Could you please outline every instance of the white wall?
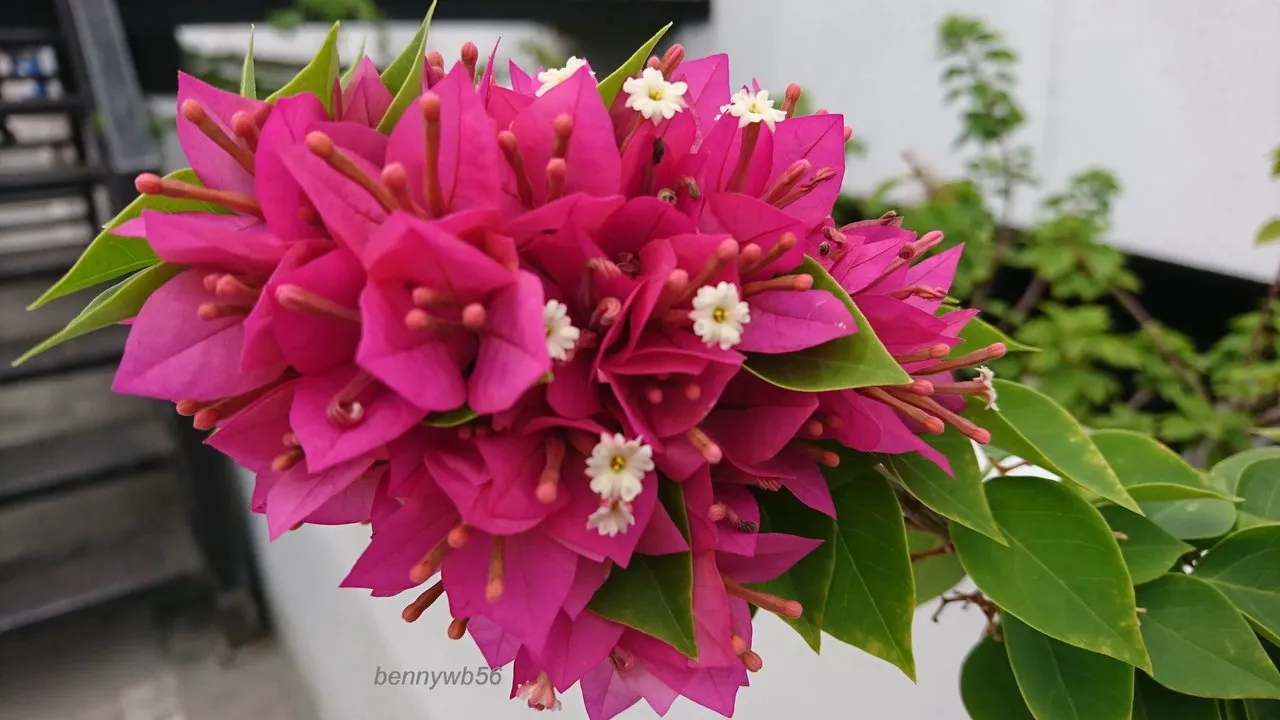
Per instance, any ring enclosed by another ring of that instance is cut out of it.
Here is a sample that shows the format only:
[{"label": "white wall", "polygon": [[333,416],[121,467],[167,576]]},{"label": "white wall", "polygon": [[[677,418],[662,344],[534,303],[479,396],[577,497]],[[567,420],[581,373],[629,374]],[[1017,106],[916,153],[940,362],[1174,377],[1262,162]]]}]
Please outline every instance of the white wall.
[{"label": "white wall", "polygon": [[[1133,252],[1260,280],[1269,280],[1280,260],[1280,246],[1252,249],[1253,234],[1264,220],[1280,211],[1280,183],[1268,182],[1268,153],[1280,143],[1280,5],[1272,0],[873,0],[716,0],[712,24],[682,38],[694,56],[723,50],[731,54],[735,83],[757,76],[765,87],[781,88],[791,80],[806,86],[819,105],[847,115],[849,125],[870,145],[866,158],[854,160],[846,177],[849,190],[867,191],[883,178],[902,173],[901,151],[914,149],[936,169],[954,173],[963,165],[949,145],[959,130],[954,109],[943,107],[935,42],[937,24],[950,11],[978,15],[1002,31],[1020,54],[1020,97],[1031,119],[1020,140],[1033,148],[1044,187],[1053,190],[1075,171],[1097,164],[1114,170],[1125,187],[1115,217],[1114,243]],[[1023,197],[1018,214],[1023,221],[1034,217],[1035,198]]]}]

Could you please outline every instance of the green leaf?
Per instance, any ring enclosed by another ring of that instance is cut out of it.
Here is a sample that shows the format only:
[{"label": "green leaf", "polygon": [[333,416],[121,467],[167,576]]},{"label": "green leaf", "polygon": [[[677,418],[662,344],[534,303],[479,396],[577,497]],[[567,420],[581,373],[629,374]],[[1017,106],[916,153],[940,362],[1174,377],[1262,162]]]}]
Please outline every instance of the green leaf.
[{"label": "green leaf", "polygon": [[267,102],[274,102],[280,98],[308,93],[316,96],[323,104],[327,112],[332,112],[333,93],[334,83],[339,73],[339,61],[337,44],[340,24],[334,23],[313,59],[292,79],[277,91],[267,98]]},{"label": "green leaf", "polygon": [[1258,232],[1255,240],[1255,244],[1260,245],[1280,240],[1280,218],[1272,218],[1261,227]]},{"label": "green leaf", "polygon": [[1149,436],[1127,430],[1109,429],[1093,432],[1090,437],[1131,497],[1140,501],[1162,501],[1209,497],[1228,497],[1208,481],[1204,474],[1189,465],[1170,449]]},{"label": "green leaf", "polygon": [[767,382],[787,389],[804,392],[817,392],[883,385],[905,384],[912,381],[875,335],[869,323],[843,288],[812,258],[807,257],[797,271],[814,277],[814,288],[830,292],[842,301],[850,311],[857,327],[855,334],[797,352],[770,355],[749,353],[745,368]]},{"label": "green leaf", "polygon": [[1028,387],[1008,381],[998,379],[993,382],[999,397],[1000,412],[985,409],[983,401],[971,398],[966,416],[991,432],[993,445],[1019,455],[1025,460],[1071,480],[1104,498],[1136,512],[1141,512],[1104,458],[1075,419],[1052,399]]},{"label": "green leaf", "polygon": [[890,484],[876,472],[861,473],[833,493],[837,516],[834,550],[835,560],[823,629],[832,636],[893,664],[914,681],[915,666],[911,642],[911,631],[914,608],[914,588],[902,512]]},{"label": "green leaf", "polygon": [[359,66],[360,62],[365,56],[367,40],[367,36],[361,38],[361,40],[353,59],[346,71],[343,72],[340,78],[340,84],[345,89],[349,84]]},{"label": "green leaf", "polygon": [[1273,665],[1248,624],[1217,589],[1196,577],[1178,574],[1171,574],[1137,589],[1138,604],[1146,609],[1141,628],[1153,665],[1152,678],[1167,688],[1190,695],[1215,698],[1280,698],[1280,674]]},{"label": "green leaf", "polygon": [[1280,457],[1280,446],[1255,448],[1244,451],[1228,457],[1220,461],[1211,468],[1209,472],[1210,478],[1230,495],[1235,495],[1242,474],[1247,467],[1258,459]]},{"label": "green leaf", "polygon": [[1233,503],[1226,500],[1202,498],[1193,500],[1146,502],[1140,503],[1142,510],[1151,521],[1175,537],[1186,540],[1207,539],[1218,537],[1230,531],[1236,522],[1237,512]]},{"label": "green leaf", "polygon": [[1005,616],[1001,625],[1008,658],[1023,698],[1037,720],[1129,720],[1134,694],[1134,669],[1121,661],[1059,642],[1033,629],[1011,616]]},{"label": "green leaf", "polygon": [[1116,506],[1107,506],[1098,509],[1112,530],[1122,534],[1117,541],[1133,583],[1138,585],[1158,579],[1170,570],[1181,556],[1195,549],[1162,529],[1148,519]]},{"label": "green leaf", "polygon": [[985,636],[967,655],[961,670],[960,685],[961,697],[965,708],[972,720],[1035,720],[1027,706],[1019,689],[1004,645]]},{"label": "green leaf", "polygon": [[247,50],[243,61],[240,85],[240,95],[247,98],[257,99],[255,68],[254,65],[254,42],[255,26],[251,25]]},{"label": "green leaf", "polygon": [[956,523],[952,527],[952,538],[963,566],[978,587],[1001,608],[1041,632],[1069,644],[1122,660],[1138,667],[1150,667],[1139,632],[1132,585],[1120,551],[1106,523],[1096,509],[1060,482],[1028,476],[1010,476],[993,479],[986,484],[988,502],[1009,546],[1003,546]]},{"label": "green leaf", "polygon": [[421,68],[423,54],[419,52],[425,39],[436,5],[434,0],[415,34],[407,44],[381,74],[381,78],[385,86],[393,95],[399,91],[415,68]]},{"label": "green leaf", "polygon": [[[380,133],[389,134],[399,120],[417,98],[421,96],[423,76],[425,69],[425,49],[429,27],[437,4],[433,1],[415,38],[417,44],[414,49],[416,54],[410,57],[408,66],[400,83],[394,87],[387,85],[394,95],[392,102],[377,128]],[[401,78],[401,72],[397,65],[409,48],[405,50],[382,75],[384,83]]]},{"label": "green leaf", "polygon": [[180,268],[168,264],[160,263],[138,272],[104,291],[93,300],[72,320],[61,330],[37,345],[12,362],[12,366],[18,366],[35,356],[63,343],[91,332],[106,327],[135,316],[148,297],[163,284],[180,272]]},{"label": "green leaf", "polygon": [[666,642],[689,658],[696,658],[697,650],[693,611],[692,556],[686,553],[655,556],[635,554],[627,568],[615,566],[604,584],[591,599],[588,608],[601,616]]},{"label": "green leaf", "polygon": [[824,542],[775,580],[752,586],[766,592],[800,602],[805,610],[799,618],[793,619],[779,616],[781,620],[793,628],[816,653],[820,650],[822,629],[826,621],[826,610],[836,562],[836,525],[833,519],[804,505],[788,493],[769,492],[756,494],[761,511],[761,532],[777,532],[820,539]]},{"label": "green leaf", "polygon": [[1144,673],[1135,672],[1135,690],[1132,720],[1221,720],[1215,701],[1208,699],[1189,696],[1174,692],[1161,686]]},{"label": "green leaf", "polygon": [[686,503],[683,488],[680,484],[670,480],[660,475],[660,480],[658,488],[660,501],[687,542],[690,540],[690,530]]},{"label": "green leaf", "polygon": [[[911,561],[914,580],[916,603],[919,606],[947,592],[957,585],[966,575],[954,551]],[[937,549],[942,546],[942,539],[935,534],[908,529],[907,534],[909,552],[915,554]]]},{"label": "green leaf", "polygon": [[971,441],[953,428],[948,427],[942,435],[924,437],[925,442],[945,455],[955,476],[947,474],[932,461],[916,453],[881,456],[881,460],[897,477],[908,491],[930,509],[945,517],[986,535],[999,542],[1005,542],[987,501],[983,488],[982,476]]},{"label": "green leaf", "polygon": [[1241,474],[1237,490],[1243,501],[1239,509],[1239,526],[1245,528],[1259,525],[1280,523],[1280,457],[1259,459],[1247,466]]},{"label": "green leaf", "polygon": [[598,84],[598,90],[606,107],[610,107],[618,94],[627,78],[641,72],[656,45],[671,27],[674,23],[668,23],[643,45],[625,62],[617,69]]},{"label": "green leaf", "polygon": [[1268,700],[1259,700],[1252,699],[1243,701],[1247,720],[1280,720],[1280,702]]},{"label": "green leaf", "polygon": [[[1038,353],[1040,349],[1020,342],[1013,339],[998,329],[978,317],[968,320],[959,336],[962,341],[953,351],[959,354],[966,353],[998,343],[1003,343],[1006,347],[1008,353],[1025,352]],[[947,312],[955,311],[950,308]]]},{"label": "green leaf", "polygon": [[[36,309],[53,300],[150,266],[160,262],[145,239],[113,235],[111,231],[128,221],[141,216],[144,210],[167,213],[190,212],[205,212],[226,213],[230,211],[202,201],[170,198],[156,195],[142,195],[137,198],[108,223],[67,273],[27,308]],[[193,170],[186,168],[170,173],[166,178],[196,185],[202,185]]]},{"label": "green leaf", "polygon": [[1198,562],[1193,575],[1216,588],[1272,643],[1280,644],[1280,525],[1264,525],[1232,534],[1217,544]]},{"label": "green leaf", "polygon": [[478,414],[465,404],[450,411],[435,412],[428,414],[423,422],[429,426],[446,428],[461,426],[477,418]]}]

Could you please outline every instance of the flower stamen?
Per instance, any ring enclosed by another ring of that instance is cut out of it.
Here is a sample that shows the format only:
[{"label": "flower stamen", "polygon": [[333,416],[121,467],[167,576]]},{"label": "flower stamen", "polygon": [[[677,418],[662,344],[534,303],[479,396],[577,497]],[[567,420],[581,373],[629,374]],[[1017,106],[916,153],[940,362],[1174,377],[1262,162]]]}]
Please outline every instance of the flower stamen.
[{"label": "flower stamen", "polygon": [[167,178],[163,178],[151,173],[142,173],[135,179],[135,188],[141,193],[147,195],[156,195],[180,199],[189,199],[211,203],[239,213],[256,217],[260,219],[264,217],[261,206],[255,198],[241,193],[211,189]]},{"label": "flower stamen", "polygon": [[444,594],[443,581],[437,581],[402,610],[402,619],[409,624],[418,620],[425,612],[433,604]]},{"label": "flower stamen", "polygon": [[342,320],[357,323],[361,322],[360,311],[342,306],[330,299],[294,284],[282,284],[275,289],[275,297],[282,307],[288,310],[314,316]]},{"label": "flower stamen", "polygon": [[491,603],[496,603],[501,599],[505,591],[504,574],[504,536],[494,536],[492,540],[487,582],[485,592],[486,600]]},{"label": "flower stamen", "polygon": [[740,598],[751,604],[760,608],[791,619],[798,619],[803,614],[803,607],[800,603],[793,600],[787,600],[771,594],[747,588],[726,576],[722,575],[722,580],[728,595]]},{"label": "flower stamen", "polygon": [[423,189],[426,208],[432,217],[440,218],[447,212],[439,175],[439,167],[441,124],[441,99],[436,93],[428,91],[423,94],[419,101],[424,120],[425,146]]},{"label": "flower stamen", "polygon": [[389,213],[399,208],[399,204],[388,189],[357,166],[352,160],[336,147],[332,140],[325,132],[313,131],[306,136],[305,142],[308,150],[326,162],[332,169],[358,185],[365,190]]},{"label": "flower stamen", "polygon": [[197,129],[240,165],[250,175],[254,175],[254,156],[252,152],[239,144],[224,132],[218,124],[205,111],[198,101],[189,98],[181,103],[179,110],[183,117],[197,127]]},{"label": "flower stamen", "polygon": [[517,140],[514,134],[507,129],[498,133],[497,139],[504,158],[513,171],[516,182],[518,196],[523,206],[530,209],[533,205],[533,197],[532,184],[525,170],[523,160],[519,153]]}]

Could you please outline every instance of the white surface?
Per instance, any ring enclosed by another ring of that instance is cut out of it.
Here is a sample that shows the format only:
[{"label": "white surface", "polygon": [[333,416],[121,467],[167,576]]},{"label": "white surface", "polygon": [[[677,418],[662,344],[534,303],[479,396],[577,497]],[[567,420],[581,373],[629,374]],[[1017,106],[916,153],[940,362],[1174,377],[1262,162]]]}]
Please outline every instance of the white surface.
[{"label": "white surface", "polygon": [[[924,0],[891,3],[868,0],[788,0],[783,13],[777,0],[718,0],[711,27],[683,34],[692,57],[722,51],[730,53],[735,83],[758,77],[764,86],[779,91],[791,80],[803,85],[819,105],[841,113],[870,148],[867,157],[853,161],[846,176],[849,190],[867,191],[886,177],[903,174],[902,151],[915,150],[932,167],[955,174],[963,165],[950,146],[959,129],[955,108],[943,107],[935,45],[938,22],[951,11],[980,16],[1004,34],[1021,56],[1019,96],[1031,120],[1019,139],[1034,149],[1043,189],[1057,190],[1070,175],[1089,166],[1109,167],[1125,188],[1116,209],[1114,243],[1133,252],[1267,281],[1280,261],[1280,246],[1254,250],[1251,243],[1258,226],[1280,210],[1280,183],[1268,182],[1268,153],[1280,143],[1280,22],[1280,3],[1268,0]],[[1035,216],[1036,199],[1025,195],[1016,214],[1023,222]]]},{"label": "white surface", "polygon": [[[269,597],[283,642],[313,693],[323,720],[498,720],[528,718],[530,711],[517,701],[508,700],[509,674],[500,686],[397,687],[373,684],[377,670],[449,671],[482,666],[483,658],[469,638],[454,642],[447,639],[448,612],[443,600],[412,625],[400,620],[400,610],[417,595],[412,591],[393,599],[369,597],[365,591],[336,587],[368,542],[368,527],[352,526],[330,528],[305,526],[269,544],[261,515],[250,518]],[[914,686],[898,669],[827,637],[822,656],[814,655],[793,631],[765,612],[757,620],[754,648],[764,659],[764,668],[738,696],[737,720],[777,720],[782,717],[831,718],[845,715],[856,698],[859,717],[901,720],[964,720],[958,693],[958,667],[985,624],[978,611],[949,607],[939,624],[930,621],[934,603],[918,611],[913,631],[919,683]],[[666,717],[676,720],[708,720],[721,716],[681,699]],[[565,720],[586,719],[576,687],[563,699]],[[643,703],[619,717],[635,720],[654,716]],[[247,496],[253,480],[241,474]]]}]

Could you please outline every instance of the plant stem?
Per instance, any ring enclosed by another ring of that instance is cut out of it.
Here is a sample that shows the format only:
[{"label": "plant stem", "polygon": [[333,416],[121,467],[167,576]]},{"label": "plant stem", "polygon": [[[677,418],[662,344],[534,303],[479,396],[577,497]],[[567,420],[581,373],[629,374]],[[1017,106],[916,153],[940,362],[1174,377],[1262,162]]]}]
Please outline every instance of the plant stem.
[{"label": "plant stem", "polygon": [[1130,315],[1139,325],[1152,341],[1153,345],[1191,392],[1206,402],[1210,400],[1200,385],[1199,378],[1194,372],[1185,366],[1160,335],[1155,320],[1135,296],[1128,291],[1118,288],[1110,288],[1110,294]]},{"label": "plant stem", "polygon": [[1043,297],[1044,293],[1047,288],[1048,282],[1043,276],[1037,274],[1028,285],[1014,306],[1008,319],[1009,324],[1022,322],[1031,310],[1035,308]]},{"label": "plant stem", "polygon": [[918,561],[932,557],[949,554],[955,551],[953,546],[945,542],[941,545],[931,549],[915,553],[910,553],[910,558],[912,562]]}]

